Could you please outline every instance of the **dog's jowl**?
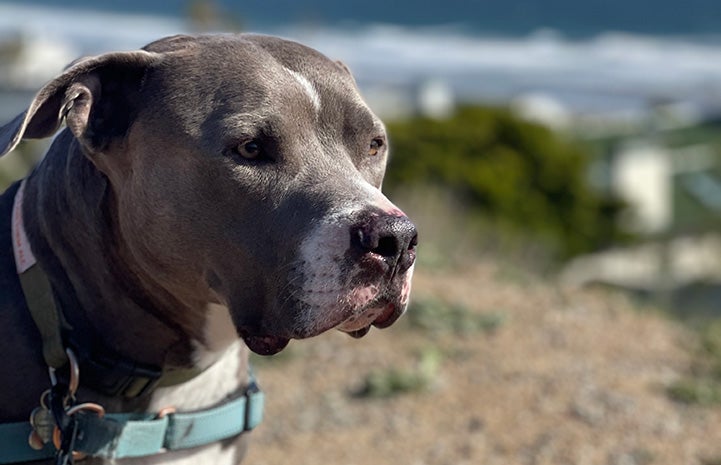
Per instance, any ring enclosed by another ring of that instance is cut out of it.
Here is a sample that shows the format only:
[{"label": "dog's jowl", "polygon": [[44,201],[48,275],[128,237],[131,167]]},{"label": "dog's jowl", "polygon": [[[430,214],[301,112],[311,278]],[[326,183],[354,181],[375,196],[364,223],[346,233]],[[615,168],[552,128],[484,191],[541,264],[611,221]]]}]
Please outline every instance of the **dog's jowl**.
[{"label": "dog's jowl", "polygon": [[0,374],[0,462],[75,460],[84,457],[90,463],[239,463],[244,453],[246,433],[261,420],[263,399],[248,371],[248,350],[266,355],[281,351],[291,339],[308,338],[334,328],[357,337],[395,323],[407,306],[417,243],[416,229],[407,216],[380,192],[389,148],[384,125],[364,103],[347,68],[298,43],[256,35],[170,36],[137,51],[112,53],[78,60],[40,90],[26,111],[0,129],[0,155],[9,152],[23,139],[56,136],[44,159],[27,178],[14,184],[0,198]]}]

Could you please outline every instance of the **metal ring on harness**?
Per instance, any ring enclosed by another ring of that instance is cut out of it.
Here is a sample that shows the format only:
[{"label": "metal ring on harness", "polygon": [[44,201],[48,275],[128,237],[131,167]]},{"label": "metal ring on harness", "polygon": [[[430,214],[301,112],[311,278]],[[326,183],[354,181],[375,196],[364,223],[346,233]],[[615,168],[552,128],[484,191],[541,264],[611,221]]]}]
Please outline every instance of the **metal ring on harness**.
[{"label": "metal ring on harness", "polygon": [[[101,405],[94,403],[82,403],[68,408],[66,412],[68,416],[72,416],[81,411],[87,410],[95,412],[101,419],[105,414],[105,410]],[[56,424],[53,431],[53,443],[56,449],[60,450],[62,442],[62,432]],[[74,461],[75,460],[81,460],[87,456],[86,454],[80,452],[72,451]]]}]

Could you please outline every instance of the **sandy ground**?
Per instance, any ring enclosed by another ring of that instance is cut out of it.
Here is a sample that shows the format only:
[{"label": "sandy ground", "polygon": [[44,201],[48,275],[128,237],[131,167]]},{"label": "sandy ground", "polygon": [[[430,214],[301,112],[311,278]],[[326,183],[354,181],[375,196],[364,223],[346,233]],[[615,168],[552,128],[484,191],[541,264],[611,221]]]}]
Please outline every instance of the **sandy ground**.
[{"label": "sandy ground", "polygon": [[[414,299],[442,298],[478,314],[502,314],[505,322],[493,332],[473,331],[464,334],[411,328],[407,321],[357,340],[335,332],[307,341],[294,341],[285,355],[256,364],[260,380],[268,396],[265,422],[252,434],[251,449],[244,463],[255,465],[303,464],[392,465],[597,464],[622,465],[721,463],[721,408],[691,407],[670,401],[664,389],[689,370],[693,335],[679,325],[652,312],[637,309],[624,298],[599,291],[562,291],[543,279],[505,272],[495,264],[485,264],[452,271],[419,272],[414,282]],[[381,398],[359,398],[353,395],[371,372],[390,368],[414,370],[423,352],[430,350],[442,354],[437,372],[426,390]]]}]

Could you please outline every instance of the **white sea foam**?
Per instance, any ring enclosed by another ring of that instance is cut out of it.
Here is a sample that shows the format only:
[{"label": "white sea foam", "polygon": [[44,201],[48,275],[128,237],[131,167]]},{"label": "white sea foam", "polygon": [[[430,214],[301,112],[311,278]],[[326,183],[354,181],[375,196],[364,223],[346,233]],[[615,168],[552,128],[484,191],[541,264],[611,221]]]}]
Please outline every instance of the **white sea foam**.
[{"label": "white sea foam", "polygon": [[442,34],[394,27],[373,27],[353,32],[336,30],[306,31],[292,31],[292,35],[332,56],[343,57],[362,83],[377,83],[406,84],[428,79],[446,79],[463,98],[479,98],[506,99],[521,93],[542,91],[556,96],[572,106],[596,106],[600,108],[642,104],[649,99],[692,100],[707,104],[721,103],[721,40],[704,42],[681,38],[646,37],[619,33],[607,33],[589,40],[567,40],[553,34],[539,34],[521,38],[476,37],[446,32]]},{"label": "white sea foam", "polygon": [[[371,25],[340,28],[305,28],[281,27],[264,31],[297,39],[349,65],[362,87],[367,89],[382,86],[408,91],[430,80],[446,82],[460,99],[503,101],[523,93],[544,93],[577,110],[594,111],[642,108],[652,99],[691,101],[703,106],[721,107],[721,40],[643,36],[609,32],[591,39],[571,40],[547,32],[516,38],[480,37],[448,29],[416,29],[397,26]],[[190,30],[188,24],[179,18],[94,12],[0,3],[0,39],[16,34],[64,43],[79,55],[112,50],[136,48],[159,37]]]},{"label": "white sea foam", "polygon": [[120,14],[69,8],[56,8],[33,5],[9,4],[0,4],[0,38],[19,33],[28,36],[37,36],[67,42],[75,46],[80,53],[87,54],[111,50],[120,50],[135,49],[159,37],[185,31],[188,27],[184,21],[171,17],[134,14]]}]

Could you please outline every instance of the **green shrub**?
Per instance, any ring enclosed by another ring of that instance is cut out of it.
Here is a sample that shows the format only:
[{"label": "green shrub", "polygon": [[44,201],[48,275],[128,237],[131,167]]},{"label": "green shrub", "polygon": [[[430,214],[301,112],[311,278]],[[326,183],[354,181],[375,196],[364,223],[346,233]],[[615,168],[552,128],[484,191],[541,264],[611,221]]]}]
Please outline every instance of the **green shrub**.
[{"label": "green shrub", "polygon": [[675,401],[687,404],[697,404],[704,405],[717,404],[721,403],[721,386],[716,380],[705,378],[692,378],[688,377],[675,382],[668,388],[668,395]]},{"label": "green shrub", "polygon": [[406,393],[425,391],[431,389],[438,375],[442,357],[441,351],[434,347],[428,347],[420,352],[417,365],[413,367],[396,368],[394,367],[383,370],[375,370],[368,373],[360,387],[352,394],[357,398],[385,398]]},{"label": "green shrub", "polygon": [[682,403],[707,405],[712,404],[721,404],[721,320],[717,319],[708,323],[703,327],[699,329],[700,341],[699,349],[695,355],[691,371],[688,375],[672,384],[668,389],[668,393],[671,398]]},{"label": "green shrub", "polygon": [[506,320],[505,314],[497,312],[489,313],[475,313],[461,305],[449,303],[436,299],[416,299],[411,301],[406,317],[407,323],[411,328],[437,332],[450,332],[460,335],[482,332],[491,333],[497,330]]},{"label": "green shrub", "polygon": [[601,248],[624,236],[616,225],[616,219],[622,209],[622,202],[593,191],[587,180],[589,156],[577,146],[563,139],[545,127],[518,119],[505,109],[478,107],[461,107],[451,118],[444,120],[417,117],[388,125],[393,149],[385,184],[390,191],[429,185],[449,189],[459,200],[470,207],[472,214],[485,216],[505,228],[530,232],[551,244],[562,258]]}]

